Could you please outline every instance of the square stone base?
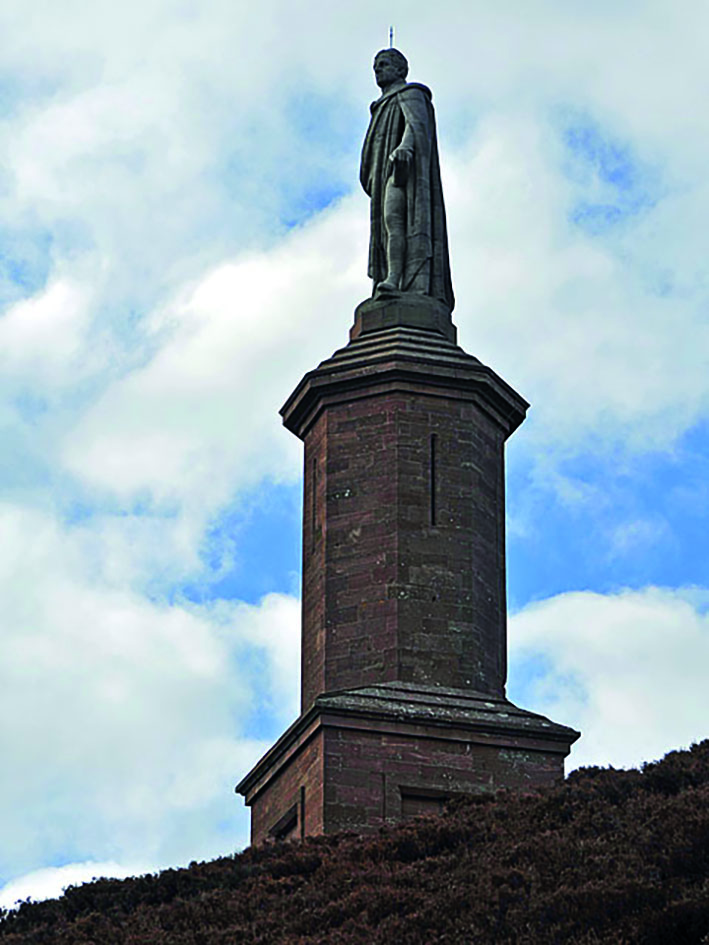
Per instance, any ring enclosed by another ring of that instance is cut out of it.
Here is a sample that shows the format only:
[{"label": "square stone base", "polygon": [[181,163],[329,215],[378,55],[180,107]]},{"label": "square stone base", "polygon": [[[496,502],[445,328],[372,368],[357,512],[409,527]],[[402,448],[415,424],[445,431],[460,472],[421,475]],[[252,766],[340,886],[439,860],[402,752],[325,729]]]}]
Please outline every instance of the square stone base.
[{"label": "square stone base", "polygon": [[505,789],[529,791],[564,779],[564,759],[579,733],[536,714],[521,710],[505,699],[495,699],[479,693],[394,683],[321,695],[307,713],[300,717],[236,788],[252,809],[252,843],[348,830],[365,833],[421,813],[439,811],[447,798]]}]

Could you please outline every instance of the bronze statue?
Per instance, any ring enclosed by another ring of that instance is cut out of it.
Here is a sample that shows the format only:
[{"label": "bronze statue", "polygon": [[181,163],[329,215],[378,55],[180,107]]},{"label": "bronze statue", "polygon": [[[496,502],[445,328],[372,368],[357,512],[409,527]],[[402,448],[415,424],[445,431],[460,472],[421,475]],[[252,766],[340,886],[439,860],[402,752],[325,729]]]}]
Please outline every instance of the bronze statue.
[{"label": "bronze statue", "polygon": [[401,52],[392,48],[379,51],[374,60],[375,79],[382,91],[381,96],[371,104],[371,120],[363,146],[360,175],[362,186],[371,199],[371,224],[368,274],[374,280],[373,295],[378,296],[408,293],[429,296],[442,302],[452,311],[454,304],[448,250],[445,211],[441,184],[434,113],[430,90],[424,85],[406,82],[408,62]]}]

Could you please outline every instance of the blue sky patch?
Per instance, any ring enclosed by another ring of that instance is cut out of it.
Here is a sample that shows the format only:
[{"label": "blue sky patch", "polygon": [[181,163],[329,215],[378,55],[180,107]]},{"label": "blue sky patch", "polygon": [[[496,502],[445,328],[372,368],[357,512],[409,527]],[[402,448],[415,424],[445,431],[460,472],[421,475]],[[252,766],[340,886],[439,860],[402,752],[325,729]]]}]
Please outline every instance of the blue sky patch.
[{"label": "blue sky patch", "polygon": [[[300,225],[350,191],[353,186],[352,167],[358,165],[361,142],[353,129],[366,128],[367,116],[365,111],[344,107],[342,98],[302,88],[302,77],[301,86],[296,93],[289,92],[283,108],[286,124],[279,128],[275,141],[267,120],[253,120],[248,128],[239,127],[229,131],[227,136],[231,146],[227,159],[218,172],[226,192],[235,194],[259,196],[262,210],[285,229]],[[254,162],[254,154],[262,150],[268,153],[268,160]]]},{"label": "blue sky patch", "polygon": [[521,659],[508,658],[507,696],[512,702],[524,707],[535,704],[536,699],[535,690],[537,685],[549,677],[553,670],[553,664],[550,658],[539,652]]},{"label": "blue sky patch", "polygon": [[33,294],[45,286],[50,270],[53,239],[50,232],[0,226],[0,308]]},{"label": "blue sky patch", "polygon": [[12,117],[21,109],[55,93],[57,86],[56,79],[52,80],[35,72],[33,68],[28,68],[21,72],[0,72],[0,118]]},{"label": "blue sky patch", "polygon": [[256,604],[266,593],[277,592],[299,594],[301,562],[301,508],[302,486],[299,482],[295,484],[261,484],[258,489],[241,498],[232,508],[225,510],[210,529],[203,543],[202,555],[207,571],[199,580],[180,588],[179,592],[188,599],[198,603],[216,599],[240,600]]},{"label": "blue sky patch", "polygon": [[560,463],[559,470],[573,488],[578,487],[579,500],[571,503],[561,498],[551,481],[544,487],[531,480],[528,459],[513,450],[508,455],[508,516],[511,522],[507,537],[509,606],[516,611],[528,603],[567,591],[591,589],[603,594],[623,587],[640,588],[647,585],[680,586],[705,584],[709,566],[709,425],[705,421],[686,433],[672,450],[636,455],[604,451],[586,453]]},{"label": "blue sky patch", "polygon": [[564,170],[568,178],[578,185],[579,194],[569,213],[570,220],[576,225],[593,235],[597,235],[654,206],[661,195],[659,174],[637,155],[630,144],[619,140],[588,115],[567,112],[563,117],[560,134],[564,147]]},{"label": "blue sky patch", "polygon": [[288,228],[300,224],[352,190],[351,166],[358,164],[360,143],[352,132],[357,126],[357,113],[354,108],[344,110],[342,99],[334,95],[330,96],[312,90],[298,92],[288,101],[287,110],[293,135],[300,154],[311,160],[298,164],[298,178],[288,179],[288,188],[283,194],[287,210],[282,217],[282,221]]}]

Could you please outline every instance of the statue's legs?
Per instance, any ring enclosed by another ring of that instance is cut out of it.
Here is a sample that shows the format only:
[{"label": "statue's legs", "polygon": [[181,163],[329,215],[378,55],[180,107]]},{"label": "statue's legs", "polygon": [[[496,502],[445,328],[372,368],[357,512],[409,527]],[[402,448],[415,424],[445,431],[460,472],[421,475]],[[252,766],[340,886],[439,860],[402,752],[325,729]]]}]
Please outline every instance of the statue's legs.
[{"label": "statue's legs", "polygon": [[384,216],[384,222],[387,240],[387,274],[385,282],[379,284],[379,288],[400,289],[404,268],[406,248],[405,224],[406,220],[406,191],[404,187],[395,186],[393,175],[387,180],[383,204]]}]

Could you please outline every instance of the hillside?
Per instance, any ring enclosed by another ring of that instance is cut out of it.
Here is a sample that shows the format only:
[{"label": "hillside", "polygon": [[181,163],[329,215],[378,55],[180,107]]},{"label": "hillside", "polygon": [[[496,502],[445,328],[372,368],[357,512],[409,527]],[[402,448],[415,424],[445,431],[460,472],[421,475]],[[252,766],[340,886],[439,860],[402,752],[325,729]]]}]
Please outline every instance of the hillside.
[{"label": "hillside", "polygon": [[237,943],[378,943],[416,945],[439,943],[638,943],[645,945],[698,945],[709,942],[709,739],[687,751],[676,751],[639,771],[590,768],[574,772],[563,785],[544,793],[524,796],[498,795],[453,803],[442,816],[419,819],[369,838],[344,835],[248,850],[234,856],[129,880],[102,880],[69,889],[61,899],[23,905],[0,921],[1,945],[87,943],[98,945],[223,945]]}]

